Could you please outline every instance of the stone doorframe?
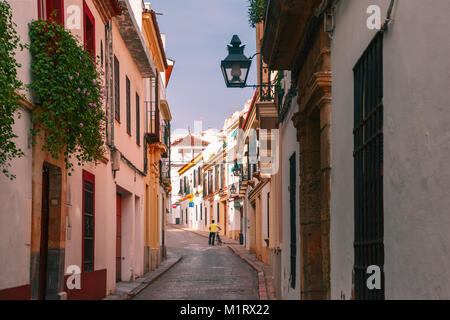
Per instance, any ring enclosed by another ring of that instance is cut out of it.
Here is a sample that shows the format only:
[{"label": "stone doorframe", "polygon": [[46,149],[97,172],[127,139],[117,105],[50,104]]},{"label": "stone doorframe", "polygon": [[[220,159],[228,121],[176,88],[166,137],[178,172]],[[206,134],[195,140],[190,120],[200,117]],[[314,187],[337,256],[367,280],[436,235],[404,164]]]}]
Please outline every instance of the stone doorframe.
[{"label": "stone doorframe", "polygon": [[[40,157],[34,160],[33,167],[33,176],[32,178],[33,190],[32,225],[31,238],[31,254],[30,271],[31,299],[37,299],[56,300],[65,299],[64,282],[65,249],[66,227],[66,176],[66,172],[63,168],[63,164],[59,161],[58,165],[46,161],[44,152],[36,152]],[[43,201],[42,197],[43,191],[43,171],[48,170],[48,196],[47,236],[44,236],[41,231],[42,227],[41,223],[44,219],[43,215]],[[47,252],[41,252],[41,241],[46,241]],[[40,277],[45,277],[45,289],[40,288]],[[39,290],[45,290],[43,298],[39,296]],[[45,270],[40,270],[40,266],[44,266]],[[46,259],[43,265],[41,259]]]},{"label": "stone doorframe", "polygon": [[298,100],[299,110],[292,119],[297,130],[297,139],[299,143],[300,193],[300,271],[301,299],[330,299],[330,201],[331,135],[330,122],[331,116],[331,74],[329,64],[330,54],[329,49],[323,48],[315,52],[319,54],[313,57],[314,63],[305,66],[300,73],[298,84],[299,96]]}]

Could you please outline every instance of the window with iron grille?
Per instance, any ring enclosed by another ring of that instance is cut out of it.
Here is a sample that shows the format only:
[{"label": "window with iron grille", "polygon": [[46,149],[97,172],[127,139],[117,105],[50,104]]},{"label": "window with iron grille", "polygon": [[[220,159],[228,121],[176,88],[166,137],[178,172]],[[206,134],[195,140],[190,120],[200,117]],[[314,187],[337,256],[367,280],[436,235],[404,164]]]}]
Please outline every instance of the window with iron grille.
[{"label": "window with iron grille", "polygon": [[131,100],[130,85],[130,81],[128,77],[126,77],[126,123],[127,133],[131,135]]},{"label": "window with iron grille", "polygon": [[220,166],[220,188],[223,189],[225,185],[225,173],[224,166],[222,163]]},{"label": "window with iron grille", "polygon": [[[95,20],[93,16],[86,3],[87,2],[83,2],[84,24],[84,42],[85,50],[92,54],[92,56],[95,60]],[[58,2],[60,1],[55,1]]]},{"label": "window with iron grille", "polygon": [[289,185],[290,211],[290,284],[291,288],[295,288],[296,284],[296,256],[297,250],[296,241],[297,237],[296,228],[296,216],[297,218],[296,209],[296,158],[294,153],[289,160],[289,169],[290,181]]},{"label": "window with iron grille", "polygon": [[89,272],[94,271],[94,229],[95,194],[95,177],[91,174],[83,170],[83,222],[83,242],[82,246],[83,254],[83,260],[82,262],[83,272]]},{"label": "window with iron grille", "polygon": [[136,95],[136,142],[139,146],[140,144],[140,98],[137,92]]},{"label": "window with iron grille", "polygon": [[204,176],[203,179],[203,196],[207,196],[208,192],[206,186],[206,176]]},{"label": "window with iron grille", "polygon": [[120,122],[120,72],[119,74],[120,65],[118,60],[116,56],[114,54],[114,94],[115,114],[115,119]]},{"label": "window with iron grille", "polygon": [[104,60],[103,45],[103,40],[101,40],[100,43],[100,52],[101,64],[102,69],[103,67]]},{"label": "window with iron grille", "polygon": [[220,205],[221,204],[217,203],[217,222],[220,222]]},{"label": "window with iron grille", "polygon": [[47,19],[47,20],[51,19],[58,23],[59,24],[64,25],[64,1],[62,0],[38,0],[38,18],[41,19]]},{"label": "window with iron grille", "polygon": [[270,236],[270,192],[268,192],[267,195],[267,238],[271,237]]},{"label": "window with iron grille", "polygon": [[219,190],[219,167],[217,166],[215,166],[214,171],[214,190],[217,191]]},{"label": "window with iron grille", "polygon": [[[383,35],[380,31],[374,38],[354,68],[354,160],[354,249],[355,299],[384,299],[384,273],[383,268],[384,264],[383,179],[383,51]],[[382,288],[369,290],[366,283],[369,276],[367,269],[371,264],[380,267]]]},{"label": "window with iron grille", "polygon": [[200,220],[204,219],[203,218],[203,210],[202,203],[200,203]]},{"label": "window with iron grille", "polygon": [[211,194],[212,192],[212,170],[209,170],[208,173],[208,194]]}]

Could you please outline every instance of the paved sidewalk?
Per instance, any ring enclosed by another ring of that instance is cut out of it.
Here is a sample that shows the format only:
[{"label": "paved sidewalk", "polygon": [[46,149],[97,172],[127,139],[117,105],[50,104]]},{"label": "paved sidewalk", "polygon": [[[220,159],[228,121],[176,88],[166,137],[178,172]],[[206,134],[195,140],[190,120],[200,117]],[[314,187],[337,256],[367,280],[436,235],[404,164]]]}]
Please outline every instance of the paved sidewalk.
[{"label": "paved sidewalk", "polygon": [[258,274],[259,288],[259,292],[260,300],[277,300],[275,294],[275,288],[273,283],[274,279],[271,266],[262,262],[256,258],[255,254],[250,253],[243,245],[227,245],[231,250],[242,259],[248,263],[252,268],[256,270]]},{"label": "paved sidewalk", "polygon": [[[171,225],[172,227],[195,233],[199,235],[204,237],[209,238],[209,232],[205,231],[202,231],[184,227],[177,225]],[[231,239],[222,235],[220,236],[223,243],[224,244],[239,244],[239,241],[237,240]]]},{"label": "paved sidewalk", "polygon": [[170,269],[182,259],[180,255],[168,254],[168,256],[159,266],[156,270],[149,272],[141,277],[132,282],[125,282],[123,281],[116,284],[116,290],[113,294],[109,295],[102,300],[129,300],[135,296],[143,290],[162,275]]}]

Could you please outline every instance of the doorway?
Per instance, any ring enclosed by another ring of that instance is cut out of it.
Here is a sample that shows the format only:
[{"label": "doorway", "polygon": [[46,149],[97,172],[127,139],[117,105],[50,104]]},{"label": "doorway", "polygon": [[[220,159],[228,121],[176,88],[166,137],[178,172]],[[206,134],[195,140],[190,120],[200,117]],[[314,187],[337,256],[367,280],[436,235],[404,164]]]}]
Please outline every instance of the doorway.
[{"label": "doorway", "polygon": [[222,202],[223,206],[223,220],[224,232],[224,236],[228,236],[228,214],[227,202],[225,201]]},{"label": "doorway", "polygon": [[[61,239],[61,233],[65,225],[65,216],[62,212],[61,203],[63,202],[62,195],[62,175],[61,168],[45,162],[42,166],[41,173],[42,174],[40,201],[41,199],[40,212],[38,219],[38,230],[39,234],[35,240],[40,242],[38,246],[39,250],[36,256],[36,264],[33,264],[31,268],[32,279],[30,280],[32,288],[32,299],[49,300],[60,300],[60,293],[64,291],[64,247],[59,240]],[[32,240],[34,239],[32,231]],[[32,275],[36,275],[35,279]]]},{"label": "doorway", "polygon": [[249,220],[250,226],[250,235],[249,233],[250,238],[249,249],[250,253],[256,253],[256,202],[252,200],[250,208],[250,222]]},{"label": "doorway", "polygon": [[44,165],[42,172],[42,197],[41,220],[41,228],[40,249],[39,272],[39,281],[38,300],[44,300],[46,291],[47,271],[48,244],[48,229],[49,207],[49,175],[49,167]]},{"label": "doorway", "polygon": [[301,299],[310,300],[320,300],[329,298],[329,263],[330,259],[329,242],[329,168],[322,166],[324,162],[322,156],[326,156],[329,152],[329,148],[323,147],[322,143],[330,132],[320,128],[320,112],[317,108],[312,111],[311,115],[307,116],[302,126],[300,138],[300,181],[304,181],[300,185],[300,242],[301,256],[300,261]]},{"label": "doorway", "polygon": [[122,246],[121,248],[122,240],[122,218],[121,220],[122,212],[122,197],[121,195],[117,193],[116,196],[116,282],[120,282],[121,281],[121,277],[122,256]]}]

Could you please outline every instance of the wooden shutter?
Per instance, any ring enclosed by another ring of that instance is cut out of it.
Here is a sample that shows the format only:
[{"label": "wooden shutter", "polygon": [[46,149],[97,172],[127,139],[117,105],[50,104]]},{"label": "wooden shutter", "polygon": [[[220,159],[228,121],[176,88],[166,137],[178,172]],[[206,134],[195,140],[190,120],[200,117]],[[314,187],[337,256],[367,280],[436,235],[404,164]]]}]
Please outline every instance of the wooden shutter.
[{"label": "wooden shutter", "polygon": [[115,114],[115,119],[120,122],[120,65],[118,60],[116,56],[114,56],[114,94]]},{"label": "wooden shutter", "polygon": [[137,92],[136,95],[136,142],[139,146],[140,144],[140,98]]},{"label": "wooden shutter", "polygon": [[217,222],[221,221],[220,220],[220,205],[218,201],[217,206]]},{"label": "wooden shutter", "polygon": [[84,37],[84,46],[86,51],[90,53],[91,53],[92,57],[95,59],[95,20],[93,16],[86,3],[87,2],[83,2],[83,7]]},{"label": "wooden shutter", "polygon": [[[39,0],[38,3],[38,17],[42,19],[53,20],[54,20],[59,24],[64,25],[64,0]],[[53,15],[55,12],[56,16]]]},{"label": "wooden shutter", "polygon": [[130,81],[128,77],[126,77],[126,124],[127,132],[130,136],[131,134],[131,98],[130,85]]}]

